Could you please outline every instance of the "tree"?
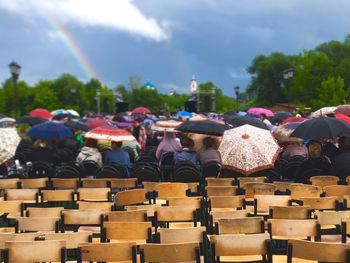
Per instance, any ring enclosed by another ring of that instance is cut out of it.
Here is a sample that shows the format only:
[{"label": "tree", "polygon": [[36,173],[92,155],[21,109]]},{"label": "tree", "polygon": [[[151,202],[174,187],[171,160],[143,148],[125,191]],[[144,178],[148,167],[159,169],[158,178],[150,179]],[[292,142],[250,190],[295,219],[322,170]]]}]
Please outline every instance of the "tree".
[{"label": "tree", "polygon": [[59,108],[60,106],[60,102],[56,95],[52,89],[52,81],[48,80],[42,80],[37,83],[32,89],[33,99],[32,104],[29,106],[32,108],[44,108],[49,110],[52,111]]}]

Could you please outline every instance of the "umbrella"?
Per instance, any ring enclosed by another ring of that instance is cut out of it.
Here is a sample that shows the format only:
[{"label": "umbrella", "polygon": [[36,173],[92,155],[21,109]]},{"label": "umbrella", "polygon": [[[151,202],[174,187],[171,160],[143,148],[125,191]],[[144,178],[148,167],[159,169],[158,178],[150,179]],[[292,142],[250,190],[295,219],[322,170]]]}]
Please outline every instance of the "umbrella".
[{"label": "umbrella", "polygon": [[34,126],[29,130],[28,135],[33,138],[47,140],[61,140],[70,137],[74,136],[73,135],[69,128],[68,128],[62,124],[56,122],[48,121]]},{"label": "umbrella", "polygon": [[110,126],[110,127],[104,126],[106,127],[98,127],[91,130],[85,134],[85,138],[93,139],[98,140],[107,140],[116,142],[129,141],[134,141],[136,140],[134,136],[129,132],[122,129],[116,128]]},{"label": "umbrella", "polygon": [[67,112],[67,113],[72,115],[76,117],[80,117],[80,116],[78,112],[72,109],[68,109]]},{"label": "umbrella", "polygon": [[234,110],[228,110],[228,111],[223,114],[225,115],[229,115],[233,116],[237,114]]},{"label": "umbrella", "polygon": [[281,150],[270,132],[250,125],[244,125],[237,128],[225,131],[222,141],[219,147],[219,151],[221,155],[223,167],[233,170],[242,174],[248,175],[258,171],[273,168],[275,162],[278,157]]},{"label": "umbrella", "polygon": [[178,132],[174,129],[178,126],[182,123],[182,122],[171,120],[169,121],[159,121],[155,124],[151,126],[151,129],[154,131],[165,132],[163,131],[170,132]]},{"label": "umbrella", "polygon": [[30,116],[22,116],[24,117],[20,117],[17,121],[17,124],[30,124],[28,125],[32,126],[42,123],[46,122],[47,120],[43,118]]},{"label": "umbrella", "polygon": [[0,128],[0,164],[8,160],[14,156],[18,145],[19,144],[21,139],[18,134],[15,128]]},{"label": "umbrella", "polygon": [[333,139],[338,137],[350,135],[350,125],[344,121],[334,118],[324,117],[315,118],[310,120],[305,121],[295,129],[295,131],[289,136],[294,137],[301,138],[305,140],[316,139]]},{"label": "umbrella", "polygon": [[291,117],[286,119],[281,123],[279,124],[282,125],[283,125],[287,123],[300,122],[302,122],[308,120],[307,118],[297,117]]},{"label": "umbrella", "polygon": [[292,112],[287,112],[283,111],[281,112],[277,112],[274,114],[273,121],[275,123],[280,123],[286,119],[290,117],[294,117],[294,114],[290,113]]},{"label": "umbrella", "polygon": [[334,107],[324,107],[320,109],[319,109],[311,114],[311,117],[316,117],[323,116],[329,114],[334,114],[336,109],[338,108]]},{"label": "umbrella", "polygon": [[5,117],[0,119],[0,123],[3,122],[16,122],[16,120],[12,118],[8,117]]},{"label": "umbrella", "polygon": [[340,105],[336,108],[335,113],[343,114],[347,116],[350,116],[350,105]]},{"label": "umbrella", "polygon": [[61,120],[68,117],[69,115],[66,113],[60,113],[58,114],[53,116],[52,120]]},{"label": "umbrella", "polygon": [[265,123],[258,119],[247,116],[233,116],[226,122],[234,127],[239,127],[246,124],[260,128],[268,130],[268,128]]},{"label": "umbrella", "polygon": [[350,124],[350,117],[347,116],[343,114],[338,114],[340,113],[337,114],[336,112],[335,117],[336,118],[342,120]]},{"label": "umbrella", "polygon": [[222,136],[225,130],[229,129],[228,125],[221,124],[217,122],[209,120],[205,120],[201,121],[186,121],[181,124],[174,129],[176,130],[187,133],[194,133],[211,135],[218,136]]},{"label": "umbrella", "polygon": [[267,117],[271,117],[274,116],[274,113],[270,110],[263,108],[251,108],[246,112],[249,114],[259,116],[261,114],[266,114]]},{"label": "umbrella", "polygon": [[58,109],[56,110],[51,112],[52,115],[66,114],[68,112],[66,110],[62,109]]},{"label": "umbrella", "polygon": [[110,126],[110,125],[106,120],[97,118],[91,118],[87,120],[86,124],[92,128],[100,127],[105,126]]},{"label": "umbrella", "polygon": [[144,107],[137,107],[133,109],[132,112],[132,113],[147,114],[152,112],[148,109],[149,108]]},{"label": "umbrella", "polygon": [[191,117],[193,116],[192,113],[185,111],[180,111],[176,113],[176,116],[183,117],[193,118]]},{"label": "umbrella", "polygon": [[76,121],[71,121],[69,122],[65,122],[64,125],[70,129],[70,130],[74,132],[77,131],[84,131],[86,132],[92,129],[84,123]]},{"label": "umbrella", "polygon": [[45,109],[38,108],[36,109],[35,109],[30,112],[29,111],[29,116],[38,117],[44,118],[45,119],[49,119],[53,117],[53,116],[49,111]]},{"label": "umbrella", "polygon": [[283,125],[277,126],[277,127],[273,132],[274,137],[280,142],[281,142],[300,141],[301,139],[290,137],[291,133],[303,122],[290,122],[292,123],[287,123]]}]

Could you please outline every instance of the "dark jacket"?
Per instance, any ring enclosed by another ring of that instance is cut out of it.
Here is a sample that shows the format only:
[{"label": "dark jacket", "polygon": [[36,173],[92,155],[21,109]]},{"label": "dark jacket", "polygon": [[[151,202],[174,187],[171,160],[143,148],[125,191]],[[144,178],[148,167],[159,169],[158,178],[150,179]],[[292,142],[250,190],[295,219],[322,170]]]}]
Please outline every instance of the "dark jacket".
[{"label": "dark jacket", "polygon": [[332,160],[331,170],[331,174],[336,175],[342,178],[350,174],[350,150],[345,150],[347,151],[344,151],[335,156],[334,157]]}]

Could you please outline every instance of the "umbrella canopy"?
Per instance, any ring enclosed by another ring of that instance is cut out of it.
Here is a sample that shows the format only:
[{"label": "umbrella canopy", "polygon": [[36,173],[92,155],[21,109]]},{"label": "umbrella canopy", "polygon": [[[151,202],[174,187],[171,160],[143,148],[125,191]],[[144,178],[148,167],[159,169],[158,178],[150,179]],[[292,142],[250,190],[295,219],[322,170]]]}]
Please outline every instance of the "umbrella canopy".
[{"label": "umbrella canopy", "polygon": [[80,117],[79,113],[76,111],[72,109],[69,109],[68,108],[67,113],[77,117]]},{"label": "umbrella canopy", "polygon": [[302,122],[308,120],[307,118],[297,117],[291,117],[286,119],[280,124],[283,125],[287,123],[300,122]]},{"label": "umbrella canopy", "polygon": [[66,110],[62,109],[58,109],[51,112],[52,115],[66,114],[68,112]]},{"label": "umbrella canopy", "polygon": [[47,120],[43,118],[30,116],[22,116],[24,117],[20,117],[17,121],[17,124],[27,124],[31,126],[32,126],[42,123],[46,122]]},{"label": "umbrella canopy", "polygon": [[193,118],[191,117],[193,116],[192,113],[185,111],[180,111],[176,113],[176,116],[183,117]]},{"label": "umbrella canopy", "polygon": [[45,109],[38,108],[36,109],[35,109],[30,112],[29,111],[29,116],[38,117],[44,118],[45,119],[49,119],[53,117],[53,116],[49,111]]},{"label": "umbrella canopy", "polygon": [[270,110],[263,108],[251,108],[246,112],[249,114],[259,116],[260,114],[264,114],[268,117],[273,117],[274,115],[274,113]]},{"label": "umbrella canopy", "polygon": [[151,129],[154,131],[165,132],[178,132],[174,129],[178,126],[182,123],[182,122],[171,120],[169,121],[159,121],[153,125],[152,124]]},{"label": "umbrella canopy", "polygon": [[151,113],[151,112],[148,108],[144,107],[137,107],[133,109],[132,112],[132,113],[145,114]]},{"label": "umbrella canopy", "polygon": [[70,129],[70,130],[74,132],[77,131],[82,131],[86,132],[92,129],[84,123],[76,121],[72,121],[70,122],[65,122],[64,125]]},{"label": "umbrella canopy", "polygon": [[33,138],[47,140],[62,140],[69,137],[72,137],[73,135],[69,128],[60,123],[48,121],[34,126],[29,130],[28,135],[29,136]]},{"label": "umbrella canopy", "polygon": [[186,121],[181,124],[174,129],[176,130],[187,133],[194,133],[211,135],[218,136],[222,136],[225,130],[229,129],[228,125],[221,124],[217,122],[209,120],[205,120],[201,121]]},{"label": "umbrella canopy", "polygon": [[350,125],[344,121],[334,118],[324,117],[315,118],[310,120],[305,121],[295,129],[295,131],[289,136],[300,138],[307,140],[314,139],[333,139],[342,136],[346,136],[350,135]]},{"label": "umbrella canopy", "polygon": [[5,117],[0,119],[0,123],[3,122],[16,122],[16,120],[12,118],[8,117]]},{"label": "umbrella canopy", "polygon": [[335,116],[336,118],[344,121],[350,124],[350,117],[347,116],[343,114],[338,114],[340,113],[337,114],[336,112]]},{"label": "umbrella canopy", "polygon": [[281,112],[277,112],[274,114],[273,121],[275,123],[280,123],[284,121],[286,119],[292,117],[294,117],[294,114],[290,112],[287,112],[283,111]]},{"label": "umbrella canopy", "polygon": [[268,128],[264,122],[263,123],[260,119],[249,117],[251,116],[234,116],[230,118],[229,118],[227,122],[227,123],[232,125],[234,127],[239,127],[248,124],[252,126],[268,130]]},{"label": "umbrella canopy", "polygon": [[86,123],[89,127],[93,128],[106,126],[110,126],[110,125],[106,120],[97,118],[92,118],[88,119]]},{"label": "umbrella canopy", "polygon": [[103,127],[98,127],[91,130],[85,134],[85,138],[93,139],[98,140],[105,140],[117,142],[130,141],[134,141],[136,140],[134,136],[129,132],[122,129],[112,127],[112,126],[108,127],[107,126]]},{"label": "umbrella canopy", "polygon": [[335,113],[343,114],[347,116],[350,116],[350,105],[340,105],[336,108]]},{"label": "umbrella canopy", "polygon": [[334,114],[337,108],[338,107],[324,107],[320,109],[319,109],[311,114],[311,117],[316,117],[323,116],[329,114]]},{"label": "umbrella canopy", "polygon": [[21,139],[18,134],[15,128],[0,128],[0,164],[8,160],[14,156],[18,145],[19,144]]},{"label": "umbrella canopy", "polygon": [[242,174],[248,175],[258,171],[273,168],[275,162],[281,150],[270,132],[250,125],[244,125],[237,128],[225,131],[219,149],[221,155],[223,167],[233,170]]},{"label": "umbrella canopy", "polygon": [[302,139],[290,137],[291,133],[303,122],[293,122],[291,123],[287,123],[283,125],[277,126],[277,127],[273,132],[274,137],[280,142],[300,141]]},{"label": "umbrella canopy", "polygon": [[69,115],[66,113],[59,113],[61,114],[54,115],[52,119],[53,120],[61,120],[68,117]]}]

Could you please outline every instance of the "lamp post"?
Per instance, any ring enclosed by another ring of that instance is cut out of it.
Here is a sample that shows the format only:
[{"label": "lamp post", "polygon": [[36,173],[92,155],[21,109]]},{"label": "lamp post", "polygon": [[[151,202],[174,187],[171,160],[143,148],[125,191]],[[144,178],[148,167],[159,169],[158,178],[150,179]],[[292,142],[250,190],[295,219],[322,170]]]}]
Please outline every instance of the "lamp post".
[{"label": "lamp post", "polygon": [[9,67],[9,69],[12,76],[13,84],[13,94],[14,92],[13,101],[13,105],[14,111],[13,111],[15,116],[13,117],[17,117],[17,81],[19,77],[20,73],[21,67],[19,64],[14,61],[13,61],[8,65]]},{"label": "lamp post", "polygon": [[97,107],[97,114],[100,114],[100,102],[101,92],[99,88],[98,88],[96,92]]},{"label": "lamp post", "polygon": [[236,96],[236,110],[238,113],[239,109],[239,100],[240,88],[238,85],[234,87],[234,91]]},{"label": "lamp post", "polygon": [[285,84],[287,91],[287,98],[288,108],[288,112],[290,112],[290,101],[288,97],[289,93],[290,84],[290,80],[294,77],[294,70],[291,68],[284,70],[283,73],[283,78],[285,82]]}]

